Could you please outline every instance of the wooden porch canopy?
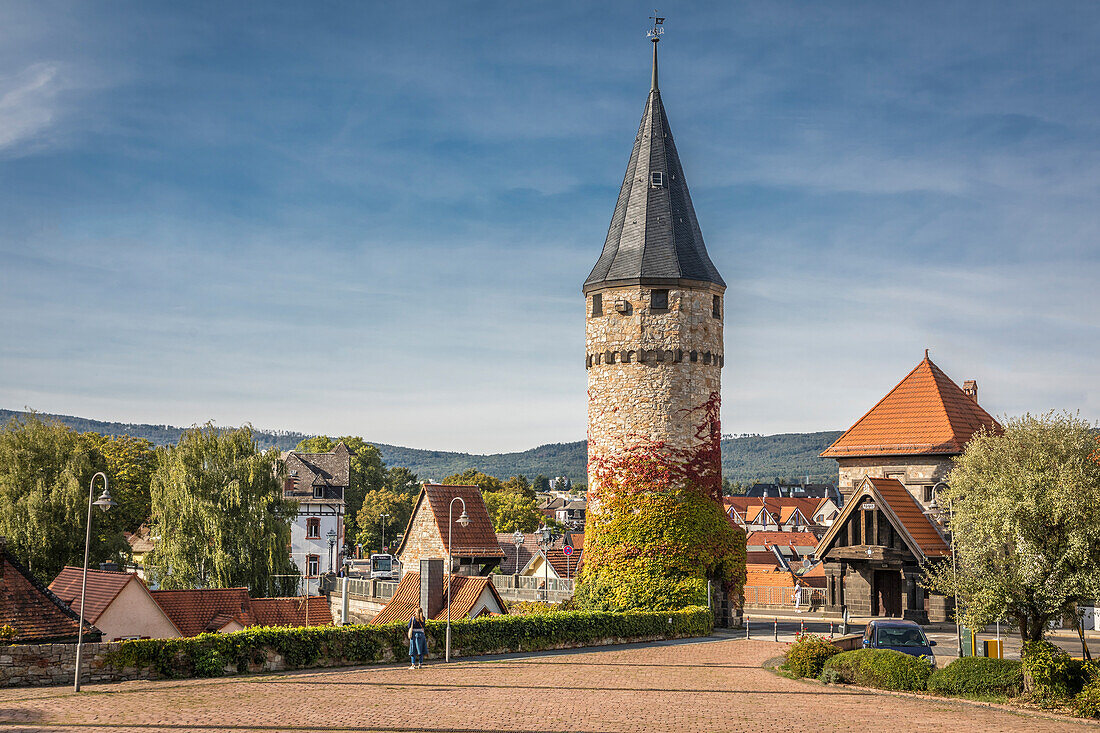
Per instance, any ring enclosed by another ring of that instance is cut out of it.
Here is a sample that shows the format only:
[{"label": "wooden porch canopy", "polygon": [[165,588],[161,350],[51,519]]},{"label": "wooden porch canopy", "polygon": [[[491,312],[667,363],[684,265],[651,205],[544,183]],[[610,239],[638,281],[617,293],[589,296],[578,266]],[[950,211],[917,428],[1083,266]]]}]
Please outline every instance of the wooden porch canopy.
[{"label": "wooden porch canopy", "polygon": [[[827,560],[867,561],[881,563],[906,561],[910,557],[918,563],[949,555],[950,549],[932,520],[900,481],[892,479],[866,477],[857,487],[841,514],[819,543],[818,557]],[[885,527],[880,519],[885,518]]]}]

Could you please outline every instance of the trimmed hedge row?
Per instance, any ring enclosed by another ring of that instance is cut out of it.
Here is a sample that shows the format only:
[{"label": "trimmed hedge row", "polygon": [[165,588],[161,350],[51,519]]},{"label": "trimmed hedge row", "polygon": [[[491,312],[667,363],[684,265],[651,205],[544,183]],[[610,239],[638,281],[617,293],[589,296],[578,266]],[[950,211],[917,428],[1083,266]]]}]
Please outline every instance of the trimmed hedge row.
[{"label": "trimmed hedge row", "polygon": [[980,657],[964,657],[955,660],[945,667],[934,672],[928,680],[928,691],[944,695],[974,696],[995,695],[1016,696],[1022,692],[1024,683],[1022,662],[1014,660]]},{"label": "trimmed hedge row", "polygon": [[932,667],[927,660],[892,650],[878,649],[859,649],[840,653],[829,658],[824,664],[824,670],[833,670],[841,682],[863,686],[889,690],[922,691],[926,689],[929,678],[932,673]]},{"label": "trimmed hedge row", "polygon": [[[258,627],[227,634],[207,634],[186,638],[124,641],[104,657],[104,665],[118,669],[133,668],[163,677],[211,677],[276,668],[300,669],[316,666],[346,666],[402,660],[407,656],[408,644],[403,623],[380,625],[357,625],[338,627]],[[570,611],[524,616],[505,615],[452,621],[452,656],[462,656],[587,646],[601,643],[706,636],[712,631],[713,613],[705,607],[690,607],[679,611],[618,613]],[[428,621],[429,656],[441,656],[446,622]]]}]

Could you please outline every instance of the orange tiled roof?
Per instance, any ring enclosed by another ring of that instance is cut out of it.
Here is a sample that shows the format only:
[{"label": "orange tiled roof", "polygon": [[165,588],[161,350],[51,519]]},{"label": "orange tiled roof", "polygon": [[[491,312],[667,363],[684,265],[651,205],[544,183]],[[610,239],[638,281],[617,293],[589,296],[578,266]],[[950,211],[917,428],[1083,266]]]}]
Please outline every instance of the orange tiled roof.
[{"label": "orange tiled roof", "polygon": [[[4,540],[0,537],[0,625],[10,625],[16,629],[12,642],[28,644],[63,642],[75,642],[78,634],[78,615],[50,590],[42,585],[19,563],[7,553]],[[101,634],[97,629],[85,619],[85,641],[99,641]]]},{"label": "orange tiled roof", "polygon": [[[420,596],[420,577],[418,572],[410,571],[404,573],[392,598],[387,604],[372,620],[371,624],[379,624],[399,622],[408,623],[419,604]],[[451,585],[454,595],[450,611],[451,620],[466,618],[470,613],[486,588],[492,593],[501,609],[506,606],[488,577],[480,576],[452,575]],[[440,612],[433,617],[434,620],[444,620],[447,616],[446,599]]]},{"label": "orange tiled roof", "polygon": [[583,550],[584,542],[584,532],[572,532],[569,536],[569,542],[577,551]]},{"label": "orange tiled roof", "polygon": [[902,523],[905,529],[917,544],[925,555],[931,557],[948,555],[951,550],[933,524],[929,516],[925,514],[921,506],[901,482],[895,479],[875,478],[868,477],[864,480],[871,484]]},{"label": "orange tiled roof", "polygon": [[983,426],[1000,432],[1000,425],[926,356],[914,369],[869,411],[822,453],[822,457],[842,458],[860,456],[887,455],[960,454],[969,439]]},{"label": "orange tiled roof", "polygon": [[[137,575],[132,573],[88,569],[87,578],[85,618],[94,624],[127,584],[133,581],[141,582]],[[80,600],[82,580],[82,568],[66,566],[50,584],[50,590],[69,605],[75,612],[80,613]]]},{"label": "orange tiled roof", "polygon": [[264,626],[325,626],[333,624],[330,605],[326,596],[304,596],[298,597],[256,598],[250,600],[251,611],[257,625]]},{"label": "orange tiled roof", "polygon": [[[452,546],[450,550],[453,555],[468,557],[506,557],[498,543],[492,522],[488,514],[480,488],[476,486],[425,484],[421,490],[428,500],[445,548],[448,542],[448,522],[450,502],[457,496],[463,499],[470,522],[465,528],[455,522],[451,530]],[[454,520],[460,515],[462,505],[456,502],[454,509]],[[422,501],[417,501],[417,508],[422,509]]]},{"label": "orange tiled roof", "polygon": [[515,574],[519,572],[525,567],[532,557],[538,553],[538,536],[534,533],[526,533],[522,544],[517,547],[513,539],[513,533],[496,533],[498,544],[505,556],[496,572],[506,575]]},{"label": "orange tiled roof", "polygon": [[747,533],[746,540],[746,546],[774,545],[804,547],[815,547],[819,544],[816,537],[812,532],[804,531],[756,531]]},{"label": "orange tiled roof", "polygon": [[247,588],[230,588],[174,590],[151,590],[153,598],[184,636],[194,636],[204,632],[218,631],[233,620],[244,626],[255,625]]},{"label": "orange tiled roof", "polygon": [[564,553],[562,547],[552,547],[544,551],[540,549],[540,554],[545,557],[556,574],[561,578],[573,578],[577,576],[579,568],[583,563],[583,551],[576,551],[571,555],[567,557]]}]

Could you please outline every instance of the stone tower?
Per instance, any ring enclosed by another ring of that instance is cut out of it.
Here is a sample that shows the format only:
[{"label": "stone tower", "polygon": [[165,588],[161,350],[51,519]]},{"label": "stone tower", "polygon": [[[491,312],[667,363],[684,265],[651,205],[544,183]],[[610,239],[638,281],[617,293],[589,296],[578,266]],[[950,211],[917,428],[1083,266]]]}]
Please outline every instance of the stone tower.
[{"label": "stone tower", "polygon": [[[708,500],[725,524],[720,505],[721,480],[719,402],[723,349],[723,295],[726,285],[708,256],[658,87],[657,47],[660,35],[656,26],[651,36],[653,43],[652,83],[602,253],[583,286],[586,303],[586,365],[588,376],[588,442],[589,518],[585,537],[586,573],[601,572],[601,560],[646,554],[645,545],[667,547],[667,538],[658,537],[666,528],[656,514],[651,536],[637,536],[623,547],[614,515],[641,517],[650,505],[607,504],[617,495],[647,494],[660,504],[661,494],[685,489]],[[712,577],[714,568],[708,565],[698,577]],[[699,542],[715,542],[715,537],[700,536]],[[704,508],[709,524],[714,518],[710,508]],[[716,525],[712,531],[725,535],[725,528]],[[665,477],[654,483],[655,470]]]}]

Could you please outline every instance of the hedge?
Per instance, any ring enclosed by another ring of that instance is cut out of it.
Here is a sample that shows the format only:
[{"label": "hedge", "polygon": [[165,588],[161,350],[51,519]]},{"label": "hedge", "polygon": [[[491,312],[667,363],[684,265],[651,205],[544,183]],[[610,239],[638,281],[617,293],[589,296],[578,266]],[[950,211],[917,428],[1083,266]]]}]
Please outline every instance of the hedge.
[{"label": "hedge", "polygon": [[835,645],[816,636],[805,634],[798,637],[797,641],[789,647],[786,653],[786,660],[785,669],[801,677],[818,677],[821,673],[827,659],[839,653],[839,649]]},{"label": "hedge", "polygon": [[1049,641],[1044,640],[1025,643],[1021,652],[1021,658],[1025,674],[1029,680],[1029,692],[1038,702],[1049,703],[1056,703],[1076,696],[1092,678],[1096,677],[1096,663],[1087,663],[1073,657]]},{"label": "hedge", "polygon": [[[258,627],[227,634],[206,634],[185,638],[124,641],[104,657],[105,665],[116,668],[135,668],[163,677],[209,677],[269,669],[277,658],[281,658],[283,668],[296,669],[318,666],[342,666],[405,660],[408,649],[404,623],[380,625],[355,625],[339,627]],[[585,646],[603,642],[706,636],[712,631],[713,613],[706,607],[690,607],[679,611],[614,613],[570,611],[536,615],[505,615],[452,621],[452,656],[463,656]],[[441,656],[445,634],[445,622],[427,621],[429,656]]]},{"label": "hedge", "polygon": [[893,690],[924,691],[932,671],[932,666],[927,660],[892,650],[868,649],[859,649],[840,653],[828,659],[824,665],[824,670],[834,670],[841,682],[880,689]]},{"label": "hedge", "polygon": [[964,657],[955,660],[942,669],[935,671],[928,680],[928,689],[932,692],[945,695],[974,696],[994,695],[1017,696],[1023,689],[1023,666],[1021,661],[981,657]]}]

